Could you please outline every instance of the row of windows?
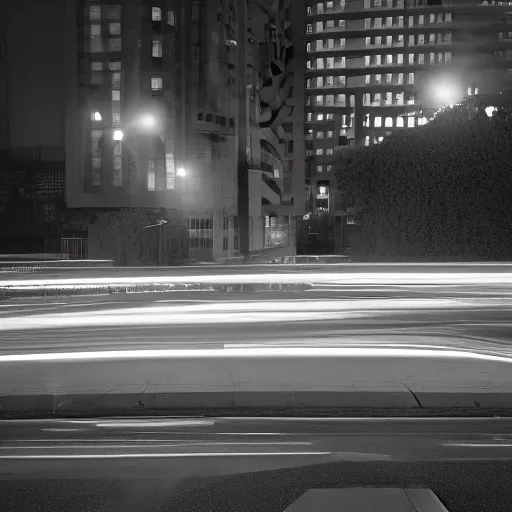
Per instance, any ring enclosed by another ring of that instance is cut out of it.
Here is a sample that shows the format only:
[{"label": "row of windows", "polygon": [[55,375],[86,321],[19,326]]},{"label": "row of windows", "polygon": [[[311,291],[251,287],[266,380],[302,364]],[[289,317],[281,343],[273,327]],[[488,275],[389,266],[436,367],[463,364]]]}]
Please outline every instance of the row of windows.
[{"label": "row of windows", "polygon": [[383,93],[367,93],[363,95],[363,106],[388,106],[399,105],[399,106],[407,104],[407,105],[411,105],[415,103],[414,96],[412,93],[398,92],[393,93],[388,91]]},{"label": "row of windows", "polygon": [[498,35],[498,39],[501,40],[507,40],[512,39],[512,32],[508,31],[510,32],[499,32]]},{"label": "row of windows", "polygon": [[314,105],[319,106],[334,106],[343,107],[347,106],[347,95],[343,94],[329,94],[327,95],[317,95],[312,97],[307,95],[306,100],[306,106]]},{"label": "row of windows", "polygon": [[395,118],[391,117],[385,117],[385,118],[378,116],[372,117],[368,114],[363,122],[363,127],[374,128],[383,128],[381,127],[390,128],[396,127],[399,128],[404,128],[402,127],[412,128],[426,124],[427,121],[425,117],[421,117],[417,118],[412,116],[399,116]]},{"label": "row of windows", "polygon": [[121,5],[108,5],[106,6],[98,4],[89,6],[89,19],[92,21],[98,21],[102,19],[102,15],[106,8],[106,15],[107,19],[112,20],[121,20]]},{"label": "row of windows", "polygon": [[315,88],[338,88],[346,86],[346,76],[320,76],[313,79],[309,78],[306,81],[306,89]]},{"label": "row of windows", "polygon": [[321,15],[327,13],[338,11],[344,11],[346,3],[345,0],[339,0],[335,1],[331,0],[324,2],[317,2],[315,6],[307,6],[306,11],[308,16],[313,15]]},{"label": "row of windows", "polygon": [[[424,26],[427,19],[429,24],[451,23],[453,20],[452,13],[432,13],[429,15],[425,15],[421,14],[416,16],[408,16],[408,23],[409,27],[420,26]],[[387,16],[389,17],[365,18],[365,29],[394,28],[404,26],[404,16]]]},{"label": "row of windows", "polygon": [[[161,8],[157,7],[152,7],[152,21],[155,22],[161,22],[162,20],[162,12]],[[176,15],[175,11],[171,10],[170,10],[168,11],[167,12],[167,24],[171,26],[175,26],[176,24]]]},{"label": "row of windows", "polygon": [[[452,44],[452,33],[446,32],[447,33],[436,32],[438,33],[408,35],[408,46],[419,46],[427,44],[431,45],[434,44]],[[393,46],[404,46],[404,36],[401,34],[398,35],[365,37],[365,45],[368,47]]]},{"label": "row of windows", "polygon": [[[308,129],[305,134],[305,140],[313,140],[314,137],[319,140],[323,140],[328,139],[326,140],[334,139],[335,130],[322,131],[313,131],[313,129]],[[339,136],[346,136],[346,129],[339,129]]]},{"label": "row of windows", "polygon": [[327,38],[325,39],[321,39],[309,42],[306,45],[306,50],[308,53],[324,51],[325,50],[343,50],[345,47],[345,38]]},{"label": "row of windows", "polygon": [[345,57],[328,57],[324,58],[320,57],[313,60],[308,60],[306,63],[306,69],[315,69],[319,70],[324,69],[340,69],[345,68],[346,61]]},{"label": "row of windows", "polygon": [[314,150],[306,150],[306,156],[331,156],[335,153],[334,152],[333,148],[328,148],[326,149],[322,148],[318,148]]},{"label": "row of windows", "polygon": [[332,172],[333,167],[332,164],[322,165],[318,164],[320,165],[316,165],[316,171],[317,173],[328,172]]},{"label": "row of windows", "polygon": [[327,20],[325,21],[319,21],[314,24],[306,24],[306,34],[329,32],[327,31],[333,31],[346,30],[346,20]]},{"label": "row of windows", "polygon": [[[404,85],[404,73],[387,73],[383,75],[379,74],[365,75],[365,85],[381,85],[385,83],[387,85]],[[407,84],[414,84],[414,72],[407,73]]]},{"label": "row of windows", "polygon": [[[388,65],[386,66],[399,65],[403,65],[404,61],[404,54],[399,54],[375,55],[365,55],[365,67]],[[434,64],[435,62],[442,63],[447,63],[451,62],[452,56],[452,52],[443,52],[437,53],[431,52],[429,55],[429,63]],[[421,64],[425,64],[425,54],[421,53],[415,54],[408,54],[408,65]]]}]

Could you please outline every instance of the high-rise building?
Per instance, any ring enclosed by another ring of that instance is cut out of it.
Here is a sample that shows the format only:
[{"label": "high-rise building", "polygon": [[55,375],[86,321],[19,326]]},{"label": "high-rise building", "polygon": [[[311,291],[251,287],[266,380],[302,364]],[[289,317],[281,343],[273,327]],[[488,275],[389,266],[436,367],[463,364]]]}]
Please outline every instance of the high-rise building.
[{"label": "high-rise building", "polygon": [[[240,247],[237,153],[240,122],[245,123],[246,171],[249,193],[245,199],[248,209],[249,249],[257,250],[267,246],[293,243],[290,226],[292,213],[284,193],[289,187],[284,169],[284,131],[281,125],[293,107],[283,108],[292,85],[285,80],[287,51],[284,22],[279,2],[272,0],[250,0],[244,10],[239,0],[77,0],[66,2],[67,77],[66,160],[68,205],[72,207],[132,207],[177,210],[186,219],[191,258],[206,260],[236,254]],[[240,62],[246,63],[246,70],[240,69]]]},{"label": "high-rise building", "polygon": [[286,16],[294,25],[296,54],[303,53],[303,86],[294,91],[295,104],[304,106],[303,123],[297,113],[294,118],[294,132],[293,164],[300,167],[306,161],[304,174],[311,177],[310,208],[314,211],[336,211],[338,207],[334,202],[332,171],[340,152],[352,147],[362,147],[378,143],[395,130],[412,128],[427,123],[433,109],[460,101],[465,95],[493,92],[505,86],[512,71],[512,2],[468,0],[340,0],[308,1],[291,3]]}]

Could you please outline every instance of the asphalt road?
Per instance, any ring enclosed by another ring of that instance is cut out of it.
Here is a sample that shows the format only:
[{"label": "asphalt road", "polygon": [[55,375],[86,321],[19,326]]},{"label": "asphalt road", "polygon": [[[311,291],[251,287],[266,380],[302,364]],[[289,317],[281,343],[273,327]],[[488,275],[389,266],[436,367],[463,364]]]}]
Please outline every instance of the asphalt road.
[{"label": "asphalt road", "polygon": [[0,423],[0,491],[2,511],[140,511],[229,512],[252,511],[281,512],[309,489],[359,487],[430,488],[450,512],[509,511],[512,500],[512,491],[509,484],[512,467],[511,420],[498,418],[480,419],[376,419],[310,419],[166,418],[126,419],[118,420],[56,420]]},{"label": "asphalt road", "polygon": [[382,344],[400,344],[414,346],[432,343],[459,348],[508,351],[512,340],[512,286],[486,284],[462,286],[433,284],[429,287],[410,285],[351,285],[297,292],[222,293],[212,292],[176,292],[47,299],[13,300],[0,303],[0,354],[16,354],[30,352],[186,348],[221,348],[234,345],[269,346],[354,346]]}]

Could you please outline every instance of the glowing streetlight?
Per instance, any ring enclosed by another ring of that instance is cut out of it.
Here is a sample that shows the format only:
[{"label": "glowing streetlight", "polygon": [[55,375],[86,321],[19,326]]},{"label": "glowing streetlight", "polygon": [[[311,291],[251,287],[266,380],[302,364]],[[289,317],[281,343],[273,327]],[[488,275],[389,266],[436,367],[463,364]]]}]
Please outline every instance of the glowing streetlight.
[{"label": "glowing streetlight", "polygon": [[457,90],[452,86],[448,84],[438,84],[435,89],[435,95],[437,99],[441,104],[446,105],[452,105],[457,102]]},{"label": "glowing streetlight", "polygon": [[148,129],[154,128],[156,124],[156,121],[154,116],[150,114],[149,114],[142,116],[139,121],[141,127]]},{"label": "glowing streetlight", "polygon": [[485,112],[486,114],[489,118],[493,116],[497,109],[497,108],[493,106],[489,106],[485,108]]},{"label": "glowing streetlight", "polygon": [[114,130],[113,135],[114,142],[115,141],[119,141],[123,140],[124,134],[122,130]]},{"label": "glowing streetlight", "polygon": [[187,173],[185,168],[183,167],[178,167],[176,171],[177,176],[180,177],[185,177]]}]

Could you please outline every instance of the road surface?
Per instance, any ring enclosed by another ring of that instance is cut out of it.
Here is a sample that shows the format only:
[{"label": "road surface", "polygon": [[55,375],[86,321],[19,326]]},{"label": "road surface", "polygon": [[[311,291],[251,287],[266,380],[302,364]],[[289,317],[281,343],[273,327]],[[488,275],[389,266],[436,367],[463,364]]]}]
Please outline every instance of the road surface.
[{"label": "road surface", "polygon": [[351,285],[297,292],[224,293],[208,292],[176,292],[47,299],[13,300],[0,303],[0,354],[15,354],[32,352],[185,348],[222,348],[227,345],[302,346],[321,346],[371,344],[428,344],[430,338],[441,339],[443,345],[460,348],[476,348],[484,350],[508,350],[512,340],[512,285],[495,285],[445,286],[433,284],[429,287],[410,285]]},{"label": "road surface", "polygon": [[309,489],[360,487],[431,488],[449,512],[509,511],[512,495],[509,483],[512,468],[511,419],[386,419],[368,418],[320,419],[154,418],[97,420],[55,420],[0,423],[0,491],[2,511],[51,512],[85,511],[238,512],[242,511],[281,512]]}]

